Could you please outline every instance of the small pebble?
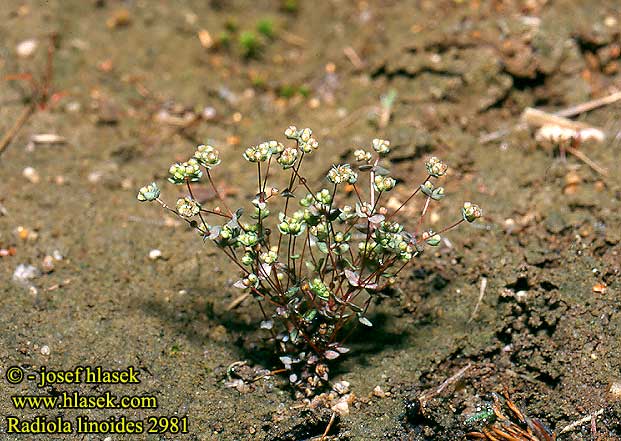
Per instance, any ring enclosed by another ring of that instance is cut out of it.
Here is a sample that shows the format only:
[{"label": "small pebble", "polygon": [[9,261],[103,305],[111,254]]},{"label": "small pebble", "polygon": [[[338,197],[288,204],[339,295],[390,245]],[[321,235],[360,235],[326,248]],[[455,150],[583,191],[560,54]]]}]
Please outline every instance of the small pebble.
[{"label": "small pebble", "polygon": [[33,55],[36,50],[38,46],[38,43],[36,39],[29,39],[21,42],[17,45],[16,50],[17,55],[22,58],[27,58]]},{"label": "small pebble", "polygon": [[50,350],[49,346],[45,345],[43,345],[40,350],[41,354],[45,356],[51,355],[50,354]]},{"label": "small pebble", "polygon": [[349,415],[349,405],[347,400],[346,397],[342,397],[335,405],[333,405],[331,409],[335,412],[341,416],[345,416]]},{"label": "small pebble", "polygon": [[48,255],[46,256],[45,256],[42,262],[41,266],[44,273],[49,273],[53,272],[55,268],[53,256]]},{"label": "small pebble", "polygon": [[16,254],[16,248],[12,247],[8,247],[10,248],[0,248],[0,257],[3,257],[12,256]]},{"label": "small pebble", "polygon": [[516,231],[517,227],[517,224],[515,220],[511,218],[507,218],[503,223],[503,228],[506,234],[512,234]]},{"label": "small pebble", "polygon": [[566,175],[564,179],[565,183],[564,184],[563,193],[569,195],[574,194],[578,192],[580,184],[583,182],[579,174],[574,170],[570,170]]},{"label": "small pebble", "polygon": [[27,228],[22,226],[18,226],[15,230],[15,234],[19,239],[31,241],[35,241],[38,237],[38,233],[34,231],[32,231]]},{"label": "small pebble", "polygon": [[378,385],[373,389],[372,395],[379,398],[383,398],[386,396],[386,392]]},{"label": "small pebble", "polygon": [[40,176],[38,172],[32,167],[27,167],[23,169],[22,175],[30,182],[34,184],[40,182]]},{"label": "small pebble", "polygon": [[162,257],[162,252],[158,249],[152,249],[151,251],[150,249],[148,256],[150,260],[156,260]]},{"label": "small pebble", "polygon": [[217,110],[213,107],[208,107],[210,106],[203,108],[202,114],[202,118],[206,120],[211,120],[215,118],[217,114]]},{"label": "small pebble", "polygon": [[348,393],[349,392],[350,384],[348,381],[341,381],[334,384],[333,389],[335,391],[340,395],[343,395]]},{"label": "small pebble", "polygon": [[106,26],[110,29],[128,26],[132,20],[129,10],[123,8],[115,11],[106,21]]},{"label": "small pebble", "polygon": [[103,176],[103,172],[101,171],[94,171],[90,173],[89,173],[87,177],[87,180],[91,183],[97,183],[101,180]]},{"label": "small pebble", "polygon": [[69,101],[65,106],[65,110],[70,113],[76,113],[80,112],[81,108],[81,104],[77,101]]},{"label": "small pebble", "polygon": [[614,397],[617,399],[621,399],[621,382],[613,382],[610,387],[609,389],[609,393]]},{"label": "small pebble", "polygon": [[198,33],[198,38],[202,47],[206,49],[210,49],[214,45],[214,41],[209,32],[205,29],[201,29]]},{"label": "small pebble", "polygon": [[38,277],[40,275],[40,271],[35,267],[31,265],[19,264],[15,270],[13,274],[13,281],[20,283],[27,283],[28,281]]}]

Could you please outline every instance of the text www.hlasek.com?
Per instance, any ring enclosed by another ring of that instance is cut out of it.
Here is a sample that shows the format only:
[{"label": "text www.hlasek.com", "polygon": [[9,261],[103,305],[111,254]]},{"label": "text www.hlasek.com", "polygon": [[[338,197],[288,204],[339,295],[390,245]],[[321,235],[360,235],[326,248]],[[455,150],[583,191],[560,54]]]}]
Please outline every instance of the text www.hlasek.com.
[{"label": "text www.hlasek.com", "polygon": [[36,396],[20,395],[12,396],[11,399],[16,409],[24,409],[28,408],[33,409],[157,409],[157,398],[153,396],[123,396],[119,397],[107,392],[101,395],[94,396],[88,395],[81,395],[76,392],[70,393],[64,392],[56,396],[48,396],[42,395]]}]

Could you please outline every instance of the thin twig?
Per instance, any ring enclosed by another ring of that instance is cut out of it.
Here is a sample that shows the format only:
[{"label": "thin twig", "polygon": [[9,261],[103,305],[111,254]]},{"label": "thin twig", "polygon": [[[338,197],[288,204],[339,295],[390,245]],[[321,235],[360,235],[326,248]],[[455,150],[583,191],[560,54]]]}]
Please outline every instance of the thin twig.
[{"label": "thin twig", "polygon": [[564,427],[559,433],[559,435],[568,432],[585,423],[590,422],[591,422],[593,418],[599,416],[603,414],[605,410],[606,409],[602,408],[594,413],[586,416]]},{"label": "thin twig", "polygon": [[440,394],[443,390],[451,384],[459,380],[466,372],[466,371],[472,367],[472,363],[468,363],[465,367],[461,369],[455,374],[443,382],[439,387],[434,390],[430,392],[424,393],[419,397],[419,401],[422,407],[426,402],[435,396]]},{"label": "thin twig", "polygon": [[344,54],[352,64],[356,70],[362,70],[364,67],[364,63],[359,56],[353,47],[349,46],[343,49]]},{"label": "thin twig", "polygon": [[0,156],[7,149],[13,139],[19,131],[28,120],[30,116],[34,113],[36,106],[34,103],[24,109],[15,123],[8,132],[4,135],[0,141]]},{"label": "thin twig", "polygon": [[335,420],[336,416],[336,412],[333,412],[331,416],[330,420],[325,430],[320,439],[320,441],[323,441],[328,434]]},{"label": "thin twig", "polygon": [[280,38],[287,43],[296,46],[300,47],[304,47],[306,45],[307,41],[303,38],[299,36],[289,32],[282,30],[281,30],[279,34]]},{"label": "thin twig", "polygon": [[[553,113],[554,115],[562,117],[570,117],[578,115],[600,107],[614,103],[621,100],[621,90],[604,97],[588,101]],[[481,136],[478,141],[483,144],[497,140],[512,132],[526,127],[525,123],[518,123],[512,127],[495,131]]]},{"label": "thin twig", "polygon": [[250,296],[250,292],[245,292],[237,297],[228,304],[226,308],[227,311],[230,311],[236,308],[240,305]]},{"label": "thin twig", "polygon": [[279,369],[273,370],[263,375],[258,376],[249,381],[253,383],[261,379],[276,375],[282,373],[287,372],[287,369],[283,368]]},{"label": "thin twig", "polygon": [[567,152],[571,154],[586,164],[602,176],[607,177],[608,173],[607,169],[601,166],[589,158],[581,151],[570,146],[565,146],[564,148]]},{"label": "thin twig", "polygon": [[467,323],[473,322],[472,321],[476,315],[480,306],[486,290],[487,284],[487,280],[486,276],[481,278],[480,292],[478,300],[472,313]]}]

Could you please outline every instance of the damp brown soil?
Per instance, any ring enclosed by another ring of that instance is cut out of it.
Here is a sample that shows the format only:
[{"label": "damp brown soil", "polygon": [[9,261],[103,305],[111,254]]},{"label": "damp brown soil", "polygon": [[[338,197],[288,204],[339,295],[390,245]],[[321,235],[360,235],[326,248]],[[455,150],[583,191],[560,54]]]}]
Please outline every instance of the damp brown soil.
[{"label": "damp brown soil", "polygon": [[[317,185],[330,163],[351,160],[352,149],[380,136],[393,142],[392,171],[403,183],[395,196],[401,198],[424,177],[424,158],[433,153],[451,164],[446,198],[433,215],[438,225],[448,222],[464,200],[476,200],[486,211],[480,223],[446,234],[450,242],[414,261],[393,293],[373,308],[374,327],[355,334],[348,357],[333,367],[333,381],[348,380],[359,401],[331,427],[330,440],[459,440],[475,428],[464,421],[506,386],[521,409],[556,431],[603,408],[602,416],[558,437],[565,440],[618,439],[621,428],[618,385],[621,380],[621,313],[620,308],[621,194],[619,129],[620,107],[613,104],[578,117],[607,131],[608,141],[581,145],[580,151],[609,170],[605,178],[572,155],[563,160],[553,152],[538,148],[530,131],[512,131],[493,142],[480,143],[480,135],[515,126],[524,107],[533,106],[553,111],[602,96],[620,84],[621,11],[616,1],[568,1],[273,2],[29,1],[6,1],[0,4],[0,66],[2,77],[22,71],[44,76],[48,33],[57,33],[51,102],[32,116],[0,158],[0,248],[15,247],[15,256],[0,257],[0,415],[34,416],[144,419],[150,415],[189,416],[188,435],[9,435],[1,421],[0,439],[101,439],[290,440],[320,439],[331,413],[305,410],[280,376],[256,381],[246,394],[225,386],[228,366],[241,360],[254,367],[274,369],[260,343],[257,310],[249,302],[230,312],[225,307],[237,296],[235,268],[186,228],[152,205],[136,203],[136,189],[153,179],[161,183],[165,200],[174,201],[178,189],[164,183],[169,163],[186,158],[196,144],[213,139],[225,158],[214,179],[227,188],[232,205],[252,195],[253,172],[239,158],[245,146],[281,136],[288,124],[313,127],[322,147],[311,163],[310,181]],[[8,397],[15,394],[104,393],[108,387],[81,384],[39,388],[29,381],[13,387],[4,380],[7,367],[20,365],[28,374],[41,368],[68,369],[78,365],[122,369],[132,365],[141,371],[140,385],[109,387],[114,394],[156,395],[158,410],[16,410]],[[0,90],[0,130],[6,134],[24,107],[30,90],[27,84],[3,81]],[[274,38],[261,37],[259,56],[245,60],[236,40],[241,32],[254,29],[261,18],[274,22]],[[56,252],[64,257],[25,286],[12,280],[19,264],[41,267],[43,258]],[[469,365],[462,377],[428,401],[421,414],[412,410],[417,398]],[[232,36],[228,47],[205,49],[197,35],[205,29],[215,41],[226,31]],[[27,147],[33,134],[58,133],[67,143]],[[377,116],[382,95],[397,93],[387,125]],[[209,116],[185,128],[174,118],[209,107]],[[18,58],[15,46],[34,37],[39,44],[31,58]],[[26,167],[35,168],[40,180],[32,183],[22,175]],[[20,225],[32,234],[24,241],[15,231]],[[161,249],[162,259],[148,259],[152,249]],[[376,385],[388,394],[380,398],[371,394]],[[487,287],[476,309],[483,279]],[[299,3],[297,12],[282,7]]]}]

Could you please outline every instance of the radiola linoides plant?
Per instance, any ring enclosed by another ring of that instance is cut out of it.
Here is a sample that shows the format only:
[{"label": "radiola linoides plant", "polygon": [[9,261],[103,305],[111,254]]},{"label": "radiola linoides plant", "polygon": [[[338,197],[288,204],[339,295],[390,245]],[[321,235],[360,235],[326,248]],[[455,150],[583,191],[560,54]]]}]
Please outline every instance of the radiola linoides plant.
[{"label": "radiola linoides plant", "polygon": [[[409,261],[422,253],[425,246],[437,246],[441,241],[441,234],[464,222],[472,222],[481,216],[481,209],[475,204],[464,202],[458,221],[438,231],[420,229],[430,204],[444,198],[444,189],[435,182],[447,172],[447,164],[432,156],[426,163],[426,177],[397,209],[391,212],[381,205],[383,197],[395,187],[396,181],[381,164],[390,151],[390,141],[374,138],[371,150],[357,149],[354,156],[359,165],[355,168],[348,164],[335,165],[328,171],[326,187],[316,191],[310,188],[302,171],[303,159],[319,148],[310,128],[298,129],[292,125],[284,132],[292,145],[286,146],[276,141],[269,141],[247,148],[243,154],[246,161],[255,164],[257,176],[257,192],[252,202],[253,210],[248,221],[242,220],[243,209],[231,210],[214,183],[211,170],[221,163],[219,152],[211,145],[201,145],[187,162],[172,164],[168,181],[187,188],[188,195],[178,200],[174,209],[160,200],[160,191],[155,183],[140,188],[137,198],[141,201],[156,201],[163,207],[183,219],[205,239],[211,241],[238,267],[241,277],[233,286],[248,292],[257,301],[264,318],[260,328],[268,331],[293,384],[310,394],[328,379],[328,362],[350,351],[344,344],[357,322],[368,327],[374,326],[366,316],[370,303],[380,292],[393,283]],[[419,193],[423,194],[423,206],[414,232],[409,232],[393,218]],[[205,178],[219,199],[220,206],[210,207],[201,205],[194,196],[192,184]],[[270,171],[280,167],[288,176],[288,185],[281,190],[269,186]],[[344,189],[352,193],[353,205],[342,205]],[[363,173],[369,177],[364,184],[358,180]]]}]

